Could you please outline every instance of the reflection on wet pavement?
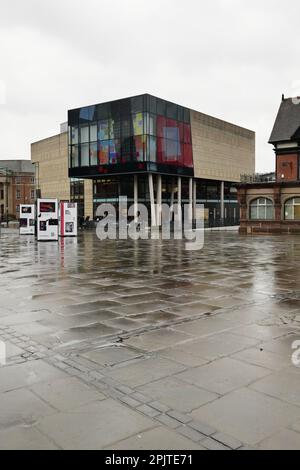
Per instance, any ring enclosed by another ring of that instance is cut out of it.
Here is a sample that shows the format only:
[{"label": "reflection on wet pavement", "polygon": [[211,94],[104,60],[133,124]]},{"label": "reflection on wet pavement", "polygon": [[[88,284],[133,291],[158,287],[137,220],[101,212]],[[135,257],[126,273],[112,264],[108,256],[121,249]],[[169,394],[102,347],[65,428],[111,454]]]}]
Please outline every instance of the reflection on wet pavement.
[{"label": "reflection on wet pavement", "polygon": [[[297,239],[275,238],[263,239],[259,238],[241,239],[235,234],[206,234],[206,246],[202,251],[186,252],[182,241],[177,241],[99,242],[91,232],[78,239],[60,240],[59,244],[36,244],[32,238],[7,237],[1,240],[0,265],[0,282],[2,294],[0,314],[4,325],[17,325],[20,332],[30,334],[42,344],[61,345],[73,341],[82,341],[135,330],[150,325],[172,324],[184,319],[217,313],[225,315],[227,310],[230,317],[244,323],[256,318],[257,312],[261,311],[260,321],[272,316],[274,324],[292,322],[300,311],[299,266],[300,244]],[[299,298],[290,297],[298,293]]]},{"label": "reflection on wet pavement", "polygon": [[[60,240],[59,243],[37,243],[33,238],[11,234],[0,238],[0,337],[9,343],[8,367],[0,370],[0,374],[12,370],[9,376],[3,376],[1,391],[9,392],[26,386],[25,402],[35,405],[36,395],[30,395],[33,384],[39,384],[52,377],[57,380],[57,388],[52,384],[51,393],[55,394],[45,401],[59,403],[59,417],[52,416],[44,402],[36,403],[43,419],[27,439],[45,443],[37,432],[48,435],[51,443],[56,442],[58,447],[73,448],[79,445],[75,435],[69,441],[65,436],[55,436],[56,424],[67,418],[62,415],[61,380],[71,381],[80,394],[86,395],[82,383],[74,384],[69,376],[78,359],[82,367],[81,372],[94,380],[103,380],[114,391],[105,396],[112,410],[118,384],[127,398],[122,401],[130,408],[129,422],[132,422],[133,432],[145,433],[153,439],[153,434],[148,432],[154,425],[165,426],[179,446],[184,446],[199,431],[204,441],[199,437],[198,447],[210,448],[213,442],[227,446],[225,437],[219,439],[201,434],[195,423],[198,420],[244,445],[262,448],[275,446],[282,435],[283,445],[300,445],[300,402],[292,391],[284,388],[289,379],[295,390],[300,390],[300,371],[291,364],[292,342],[300,338],[300,237],[239,237],[237,233],[207,233],[203,251],[186,251],[184,241],[99,241],[93,233],[86,232],[77,239]],[[43,366],[31,372],[33,381],[29,383],[24,378],[25,373],[15,380],[13,368],[34,367],[27,364],[41,364],[43,359],[53,357],[53,367],[45,363],[45,379],[40,379],[40,374],[44,374]],[[111,440],[100,442],[99,447],[118,442],[119,448],[136,444],[125,432],[114,435],[111,428]],[[99,394],[94,405],[83,400],[87,415],[94,409],[95,417],[103,411]],[[247,399],[256,415],[255,402],[261,415],[258,417],[259,427],[253,422],[250,412],[243,410]],[[133,408],[148,416],[139,426],[134,425]],[[188,413],[175,437],[176,412]],[[50,394],[45,387],[34,385],[41,398]],[[71,423],[66,424],[66,433],[72,428]],[[91,433],[99,424],[92,422]],[[144,403],[159,403],[152,408]],[[60,363],[60,372],[56,368],[55,360]],[[183,393],[187,397],[183,404],[181,397]],[[86,448],[96,441],[86,442]],[[226,447],[234,448],[236,441]],[[94,392],[91,394],[90,402],[94,400]],[[25,362],[31,358],[37,362]],[[234,412],[235,401],[238,412]]]}]

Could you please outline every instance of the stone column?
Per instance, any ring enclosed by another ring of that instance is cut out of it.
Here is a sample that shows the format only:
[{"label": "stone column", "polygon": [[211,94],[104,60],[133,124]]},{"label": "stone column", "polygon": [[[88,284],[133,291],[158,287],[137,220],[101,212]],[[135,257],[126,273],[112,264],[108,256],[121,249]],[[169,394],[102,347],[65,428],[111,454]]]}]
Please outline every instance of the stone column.
[{"label": "stone column", "polygon": [[196,179],[194,179],[193,186],[193,220],[196,220],[196,215],[197,197],[197,183]]},{"label": "stone column", "polygon": [[274,199],[275,213],[274,215],[275,221],[281,223],[282,219],[282,213],[281,194],[281,187],[279,186],[275,186],[274,189]]},{"label": "stone column", "polygon": [[189,221],[190,223],[193,219],[193,178],[189,178]]},{"label": "stone column", "polygon": [[134,175],[134,217],[135,223],[137,222],[138,214],[138,175]]},{"label": "stone column", "polygon": [[224,198],[225,200],[224,194],[224,190],[225,184],[224,186],[224,181],[221,182],[220,197],[220,213],[221,223],[224,223],[225,213],[225,203]]},{"label": "stone column", "polygon": [[157,222],[157,226],[161,227],[162,221],[161,213],[162,211],[162,177],[163,176],[159,175],[157,177],[157,214],[156,218]]}]

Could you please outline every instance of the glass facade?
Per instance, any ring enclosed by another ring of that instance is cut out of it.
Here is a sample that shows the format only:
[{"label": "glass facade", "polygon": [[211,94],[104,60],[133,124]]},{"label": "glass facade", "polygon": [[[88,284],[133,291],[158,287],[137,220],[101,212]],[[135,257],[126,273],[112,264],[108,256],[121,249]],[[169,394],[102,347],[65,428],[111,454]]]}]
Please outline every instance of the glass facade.
[{"label": "glass facade", "polygon": [[[134,175],[118,175],[94,179],[93,191],[94,213],[95,218],[97,207],[102,203],[109,203],[115,206],[116,211],[118,211],[120,198],[127,197],[128,206],[134,203]],[[215,227],[220,225],[221,214],[220,203],[220,183],[207,180],[203,180],[197,184],[197,203],[205,205],[205,227]],[[227,183],[225,187],[225,216],[223,222],[226,225],[239,225],[239,208],[237,198],[237,193],[234,184]],[[166,175],[162,175],[162,202],[166,204],[171,205],[173,190],[176,204],[178,190],[177,181],[177,177]],[[138,184],[139,203],[146,205],[149,215],[151,214],[149,186],[147,175],[139,175]],[[189,201],[189,183],[188,178],[182,178],[182,204],[187,204]],[[155,189],[157,186],[157,176],[154,175],[153,180]]]},{"label": "glass facade", "polygon": [[69,111],[69,168],[104,167],[108,168],[112,166],[146,162],[184,168],[193,168],[193,159],[190,117],[190,110],[177,105],[148,95],[139,96]]}]

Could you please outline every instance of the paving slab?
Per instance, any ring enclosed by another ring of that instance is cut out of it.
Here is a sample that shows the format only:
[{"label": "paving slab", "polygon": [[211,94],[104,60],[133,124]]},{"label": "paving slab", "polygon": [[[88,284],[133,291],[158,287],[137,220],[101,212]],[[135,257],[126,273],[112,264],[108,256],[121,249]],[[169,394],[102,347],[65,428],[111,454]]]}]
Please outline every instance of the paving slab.
[{"label": "paving slab", "polygon": [[280,399],[286,402],[300,406],[300,370],[293,366],[283,371],[275,372],[267,377],[264,378],[252,384],[250,387],[255,390]]},{"label": "paving slab", "polygon": [[159,427],[136,435],[122,441],[118,442],[107,448],[109,450],[172,450],[205,450],[202,446],[181,435],[165,427]]},{"label": "paving slab", "polygon": [[176,375],[177,378],[184,381],[195,385],[206,390],[222,395],[249,384],[258,379],[270,374],[269,370],[237,361],[229,358],[225,358],[206,365],[191,369]]},{"label": "paving slab", "polygon": [[172,408],[184,412],[189,412],[196,408],[200,407],[202,405],[212,401],[218,398],[217,394],[204,390],[179,380],[173,377],[169,377],[167,378],[150,383],[139,388],[140,391],[150,397],[154,400],[158,400]]},{"label": "paving slab", "polygon": [[36,429],[34,427],[20,426],[15,426],[2,430],[0,428],[0,450],[57,450],[60,448],[56,445],[49,439]]},{"label": "paving slab", "polygon": [[31,391],[45,402],[49,404],[57,410],[64,411],[71,410],[85,404],[96,401],[102,400],[106,398],[101,392],[88,386],[81,381],[74,377],[73,377],[41,383],[31,386]]},{"label": "paving slab", "polygon": [[37,428],[62,448],[66,450],[81,449],[85,450],[106,448],[113,443],[124,439],[141,432],[156,427],[152,419],[146,417],[111,399],[101,401],[79,407],[70,412],[61,412],[51,416],[45,417],[39,421]]},{"label": "paving slab", "polygon": [[67,377],[64,373],[52,366],[47,364],[44,361],[40,360],[24,363],[26,364],[14,365],[0,368],[0,392],[5,392],[24,387],[27,387],[36,383]]},{"label": "paving slab", "polygon": [[108,372],[108,376],[122,383],[132,387],[138,387],[165,377],[173,375],[184,370],[185,367],[169,360],[156,358],[147,359],[141,360],[135,363],[118,367],[113,370]]},{"label": "paving slab", "polygon": [[295,422],[300,415],[300,408],[246,388],[242,388],[231,393],[219,399],[192,412],[193,418],[213,426],[220,431],[233,437],[249,445],[254,445],[271,436],[282,428],[286,427]]},{"label": "paving slab", "polygon": [[262,441],[257,447],[261,450],[292,450],[299,451],[300,447],[300,434],[289,429],[285,429]]},{"label": "paving slab", "polygon": [[111,366],[137,358],[142,354],[130,348],[124,347],[120,347],[112,346],[110,347],[105,347],[89,351],[82,354],[83,357],[90,360],[90,361],[103,367],[107,366]]},{"label": "paving slab", "polygon": [[281,370],[290,366],[290,358],[286,358],[281,355],[264,350],[259,347],[255,347],[244,350],[232,355],[231,357],[240,361],[270,369],[275,371],[277,370]]},{"label": "paving slab", "polygon": [[191,339],[191,335],[175,331],[169,328],[164,328],[159,330],[147,332],[135,337],[133,337],[123,342],[128,345],[133,346],[142,350],[149,351],[154,351],[165,348],[171,345],[176,345],[176,344],[185,342]]},{"label": "paving slab", "polygon": [[43,416],[54,414],[56,410],[33,393],[31,391],[24,389],[20,389],[0,394],[0,401],[1,405],[0,410],[0,429],[3,430],[7,429],[13,426],[32,426]]}]

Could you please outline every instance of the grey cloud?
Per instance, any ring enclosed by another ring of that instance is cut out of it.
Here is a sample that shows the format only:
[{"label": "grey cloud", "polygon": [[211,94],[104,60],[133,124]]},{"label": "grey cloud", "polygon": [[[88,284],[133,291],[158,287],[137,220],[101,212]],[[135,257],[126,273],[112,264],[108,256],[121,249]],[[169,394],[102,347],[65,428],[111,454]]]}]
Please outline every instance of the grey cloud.
[{"label": "grey cloud", "polygon": [[273,149],[267,143],[280,101],[281,93],[293,94],[292,83],[300,79],[297,63],[299,36],[298,28],[299,4],[296,0],[288,0],[286,8],[280,0],[243,2],[239,0],[212,0],[206,3],[195,0],[94,0],[2,0],[0,20],[0,79],[7,83],[7,104],[0,106],[0,117],[2,126],[0,150],[0,158],[29,157],[29,146],[32,141],[45,137],[58,130],[59,122],[65,120],[67,108],[148,92],[250,128],[257,132],[257,170],[268,170],[274,167]]}]

